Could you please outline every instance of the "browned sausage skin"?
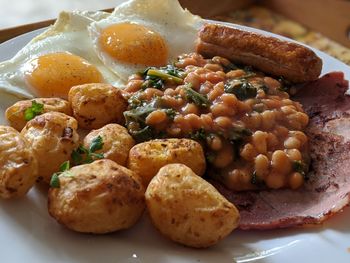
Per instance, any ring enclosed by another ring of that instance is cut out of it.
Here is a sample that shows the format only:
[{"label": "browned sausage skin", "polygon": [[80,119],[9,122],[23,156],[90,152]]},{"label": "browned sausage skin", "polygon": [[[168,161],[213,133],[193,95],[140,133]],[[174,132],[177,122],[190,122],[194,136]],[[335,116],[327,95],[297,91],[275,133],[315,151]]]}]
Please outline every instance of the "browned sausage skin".
[{"label": "browned sausage skin", "polygon": [[207,57],[220,56],[230,59],[234,62],[250,65],[264,72],[274,75],[283,77],[295,83],[316,80],[320,74],[322,67],[322,60],[311,50],[301,45],[294,43],[280,40],[273,37],[264,36],[259,34],[221,25],[213,24],[206,24],[201,29],[199,33],[199,40],[197,44],[197,52]]}]

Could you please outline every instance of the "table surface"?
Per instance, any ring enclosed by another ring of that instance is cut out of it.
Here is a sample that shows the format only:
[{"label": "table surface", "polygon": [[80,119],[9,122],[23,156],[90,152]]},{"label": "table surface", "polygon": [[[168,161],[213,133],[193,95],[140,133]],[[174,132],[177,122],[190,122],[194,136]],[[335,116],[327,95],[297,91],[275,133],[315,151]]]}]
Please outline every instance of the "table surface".
[{"label": "table surface", "polygon": [[[210,18],[254,27],[279,34],[298,40],[325,52],[337,58],[350,66],[350,49],[343,46],[314,31],[309,30],[301,25],[269,10],[258,6],[253,6],[248,8],[213,17]],[[32,23],[57,17],[59,12],[63,10],[71,11],[74,10],[97,10],[111,8],[126,0],[73,0],[15,0],[15,4],[9,4],[9,0],[0,0],[0,30],[8,27],[12,27],[24,24]]]}]

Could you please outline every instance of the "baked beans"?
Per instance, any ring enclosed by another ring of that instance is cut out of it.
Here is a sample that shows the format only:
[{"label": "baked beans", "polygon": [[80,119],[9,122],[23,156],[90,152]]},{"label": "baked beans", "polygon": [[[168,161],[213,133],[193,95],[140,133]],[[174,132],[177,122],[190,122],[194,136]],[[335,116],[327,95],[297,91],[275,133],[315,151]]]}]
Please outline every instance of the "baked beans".
[{"label": "baked beans", "polygon": [[160,68],[146,69],[143,73],[135,74],[130,77],[124,93],[129,102],[129,110],[125,113],[127,128],[137,141],[142,141],[162,137],[187,137],[201,142],[207,154],[207,161],[221,180],[230,188],[236,190],[245,190],[262,188],[287,188],[296,189],[303,185],[308,167],[308,139],[303,131],[307,126],[309,119],[299,103],[292,100],[282,87],[280,81],[248,68],[238,68],[227,59],[217,56],[210,59],[204,59],[200,54],[192,53],[181,55],[175,64]]}]

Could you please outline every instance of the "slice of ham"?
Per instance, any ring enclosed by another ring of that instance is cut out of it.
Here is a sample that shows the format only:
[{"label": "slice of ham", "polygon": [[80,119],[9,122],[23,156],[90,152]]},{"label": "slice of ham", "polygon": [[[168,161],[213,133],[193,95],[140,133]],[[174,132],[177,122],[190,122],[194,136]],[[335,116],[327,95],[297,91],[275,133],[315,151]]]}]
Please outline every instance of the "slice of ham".
[{"label": "slice of ham", "polygon": [[319,224],[337,212],[341,211],[350,201],[350,97],[344,94],[348,87],[348,82],[344,80],[344,73],[332,72],[313,82],[307,84],[300,88],[294,99],[302,103],[310,118],[310,122],[307,131],[310,141],[310,145],[312,162],[308,180],[300,190],[272,190],[241,192],[233,192],[218,183],[214,183],[218,190],[239,208],[241,215],[240,229],[265,229],[284,228],[310,224]]}]

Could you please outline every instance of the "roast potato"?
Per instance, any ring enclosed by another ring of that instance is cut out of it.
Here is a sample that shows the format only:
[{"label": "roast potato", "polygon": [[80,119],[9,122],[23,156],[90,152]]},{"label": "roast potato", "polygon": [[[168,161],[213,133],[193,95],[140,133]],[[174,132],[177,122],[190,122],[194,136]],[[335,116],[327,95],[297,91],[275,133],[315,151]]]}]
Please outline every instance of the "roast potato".
[{"label": "roast potato", "polygon": [[36,181],[38,172],[38,165],[37,161],[33,155],[32,151],[28,142],[20,133],[13,128],[8,126],[0,126],[0,197],[5,198],[20,197],[26,194]]},{"label": "roast potato", "polygon": [[83,145],[88,149],[93,141],[96,137],[101,136],[103,142],[103,146],[101,150],[96,151],[96,153],[103,153],[104,158],[112,160],[121,165],[125,166],[128,156],[130,149],[134,146],[135,142],[125,127],[117,124],[108,124],[100,129],[91,131],[84,139]]},{"label": "roast potato", "polygon": [[197,175],[188,167],[182,164],[169,164],[160,169],[158,173],[151,181],[147,188],[145,196],[147,207],[152,221],[155,226],[162,234],[176,242],[187,246],[200,248],[212,246],[220,240],[230,234],[232,230],[238,226],[240,216],[238,211],[234,205],[227,200],[209,183]]},{"label": "roast potato", "polygon": [[51,216],[55,218],[58,222],[75,231],[87,233],[106,233],[128,228],[134,225],[143,213],[145,207],[144,194],[144,190],[140,178],[127,168],[123,167],[108,159],[102,159],[89,164],[80,165],[72,168],[58,177],[59,183],[59,188],[50,188],[48,196],[48,209]]},{"label": "roast potato", "polygon": [[79,127],[86,129],[97,129],[109,123],[113,123],[124,124],[124,118],[123,113],[127,107],[127,102],[123,97],[120,90],[108,84],[102,83],[94,83],[92,84],[87,84],[75,86],[71,88],[68,95],[68,99],[71,104],[73,110],[73,114],[79,123]]},{"label": "roast potato", "polygon": [[64,113],[68,115],[72,115],[72,111],[68,101],[58,98],[34,98],[36,99],[18,101],[7,109],[5,114],[6,118],[11,126],[17,130],[20,131],[23,129],[27,122],[25,118],[25,111],[32,106],[33,100],[37,103],[43,104],[43,109],[42,113],[50,112],[53,111],[60,112]]},{"label": "roast potato", "polygon": [[197,175],[201,176],[204,174],[206,166],[204,153],[200,144],[194,140],[186,139],[157,139],[135,145],[130,151],[128,161],[128,168],[137,173],[142,179],[145,186],[148,185],[149,181],[156,175],[160,168],[167,164],[174,163],[181,163],[186,165],[192,169]]},{"label": "roast potato", "polygon": [[51,178],[52,174],[59,171],[59,168],[62,163],[70,159],[72,151],[79,146],[79,136],[77,132],[77,121],[73,118],[63,113],[55,112],[50,112],[37,116],[28,122],[21,132],[24,137],[28,140],[33,150],[34,155],[38,161],[39,166],[38,170],[39,178],[45,180],[43,181],[49,183]]}]

